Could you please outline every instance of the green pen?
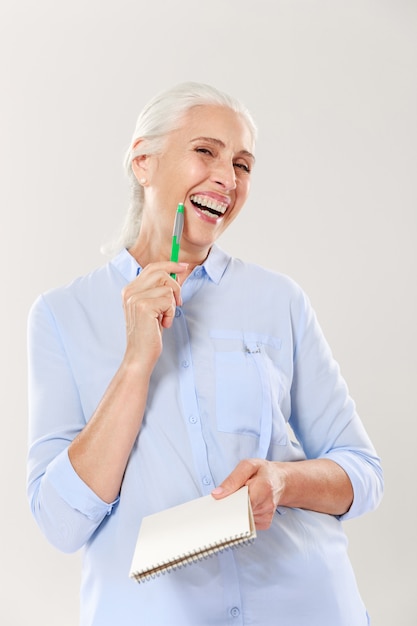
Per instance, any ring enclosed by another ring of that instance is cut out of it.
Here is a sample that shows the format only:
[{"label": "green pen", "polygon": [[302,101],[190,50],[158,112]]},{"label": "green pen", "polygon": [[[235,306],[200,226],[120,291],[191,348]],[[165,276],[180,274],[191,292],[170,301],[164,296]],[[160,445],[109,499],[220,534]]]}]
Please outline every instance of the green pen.
[{"label": "green pen", "polygon": [[[178,262],[179,258],[180,244],[183,228],[184,222],[184,207],[183,203],[179,203],[177,209],[174,225],[172,240],[172,247],[171,256],[170,260],[174,262]],[[176,279],[176,273],[170,273],[172,278]]]}]

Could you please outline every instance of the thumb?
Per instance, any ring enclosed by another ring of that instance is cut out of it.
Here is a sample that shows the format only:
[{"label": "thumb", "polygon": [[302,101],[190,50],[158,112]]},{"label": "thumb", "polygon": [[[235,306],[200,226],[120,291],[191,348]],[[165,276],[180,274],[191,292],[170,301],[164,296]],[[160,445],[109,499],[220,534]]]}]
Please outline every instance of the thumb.
[{"label": "thumb", "polygon": [[240,462],[227,478],[218,486],[210,492],[217,500],[225,497],[236,491],[246,484],[249,479],[257,472],[257,468],[252,460],[245,460]]}]

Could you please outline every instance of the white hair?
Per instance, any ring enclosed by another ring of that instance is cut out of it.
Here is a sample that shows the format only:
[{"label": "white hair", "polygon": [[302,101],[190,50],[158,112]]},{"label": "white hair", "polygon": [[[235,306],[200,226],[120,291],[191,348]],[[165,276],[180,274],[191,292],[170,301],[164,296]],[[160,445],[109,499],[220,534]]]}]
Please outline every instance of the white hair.
[{"label": "white hair", "polygon": [[[112,244],[103,248],[103,252],[116,252],[123,248],[130,248],[137,239],[139,233],[143,208],[144,193],[143,188],[138,182],[132,169],[132,161],[137,157],[144,154],[156,154],[161,151],[168,133],[179,128],[182,118],[187,111],[193,107],[201,105],[214,105],[226,107],[242,115],[255,142],[257,134],[256,126],[251,115],[248,110],[240,101],[209,85],[195,82],[184,82],[156,96],[144,107],[137,120],[131,143],[124,160],[125,171],[130,182],[131,190],[130,202],[125,221],[118,239]],[[133,147],[140,138],[140,143]]]}]

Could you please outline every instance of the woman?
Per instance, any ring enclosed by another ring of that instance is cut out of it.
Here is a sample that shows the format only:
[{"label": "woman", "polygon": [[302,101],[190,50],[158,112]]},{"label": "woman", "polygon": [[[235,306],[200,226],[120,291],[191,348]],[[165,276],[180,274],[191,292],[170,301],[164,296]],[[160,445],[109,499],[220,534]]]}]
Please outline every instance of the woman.
[{"label": "woman", "polygon": [[[37,299],[30,316],[30,441],[28,491],[34,517],[49,540],[64,552],[84,548],[81,606],[81,626],[246,624],[296,626],[361,626],[369,623],[349,562],[341,521],[375,508],[382,494],[381,467],[305,295],[291,279],[230,257],[214,243],[238,214],[247,199],[254,160],[255,128],[248,111],[232,98],[208,86],[187,82],[156,97],[141,113],[125,164],[132,183],[132,199],[121,250],[105,267]],[[141,585],[127,577],[142,517],[208,493],[220,499],[247,483],[259,537],[250,547],[229,551]],[[185,220],[179,263],[169,262],[174,215],[179,202],[184,202]],[[286,424],[290,424],[298,441],[291,441]]]}]

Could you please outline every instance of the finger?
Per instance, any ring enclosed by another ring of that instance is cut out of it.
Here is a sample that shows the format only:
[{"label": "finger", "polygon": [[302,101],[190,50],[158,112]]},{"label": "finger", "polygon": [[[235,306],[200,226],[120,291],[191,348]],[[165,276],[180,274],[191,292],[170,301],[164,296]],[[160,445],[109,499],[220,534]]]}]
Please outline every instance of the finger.
[{"label": "finger", "polygon": [[181,288],[178,282],[169,274],[174,273],[179,274],[183,273],[187,270],[188,264],[175,263],[171,262],[164,263],[155,263],[147,265],[134,280],[125,287],[122,293],[125,301],[132,295],[140,291],[141,292],[159,286],[165,286],[172,289],[174,295],[176,306],[182,306]]},{"label": "finger", "polygon": [[170,298],[174,296],[174,300],[181,299],[180,290],[180,286],[169,275],[164,272],[160,272],[151,276],[143,277],[140,283],[137,278],[122,290],[122,297],[124,305],[128,306],[144,300],[149,300],[154,297],[157,298],[164,295],[169,295]]},{"label": "finger", "polygon": [[166,307],[162,314],[160,318],[160,323],[163,328],[168,328],[172,326],[173,321],[175,317],[176,309],[177,304],[175,300],[175,295],[172,291],[171,296],[171,301],[170,305]]},{"label": "finger", "polygon": [[284,485],[281,473],[273,463],[266,461],[260,461],[260,465],[258,470],[247,483],[255,522],[257,528],[262,529],[268,528],[271,524],[281,497]]},{"label": "finger", "polygon": [[160,270],[169,274],[174,273],[182,273],[186,272],[187,268],[189,267],[189,263],[178,262],[168,261],[162,261],[160,262],[150,263],[143,268],[139,275],[140,276],[146,271],[147,273]]},{"label": "finger", "polygon": [[211,492],[214,497],[219,499],[227,496],[241,488],[242,486],[246,485],[249,480],[258,470],[258,465],[255,459],[247,459],[240,462],[227,478],[217,487]]},{"label": "finger", "polygon": [[138,282],[144,282],[145,278],[152,281],[161,280],[165,283],[168,278],[175,284],[178,285],[177,280],[173,276],[185,274],[189,266],[188,263],[171,262],[150,263],[142,270],[134,280],[133,283]]},{"label": "finger", "polygon": [[276,505],[267,495],[265,499],[259,500],[259,495],[254,497],[253,490],[251,490],[251,485],[249,485],[249,495],[252,507],[253,517],[254,515],[254,521],[257,529],[263,530],[269,528],[271,524],[275,514],[276,510]]},{"label": "finger", "polygon": [[163,286],[147,290],[145,292],[135,293],[129,296],[125,302],[125,315],[128,328],[132,329],[136,328],[140,320],[144,321],[147,317],[159,320],[166,328],[166,324],[170,325],[175,315],[176,308],[172,288]]},{"label": "finger", "polygon": [[254,523],[257,530],[267,530],[271,526],[273,519],[273,515],[268,514],[256,515],[254,513]]}]

